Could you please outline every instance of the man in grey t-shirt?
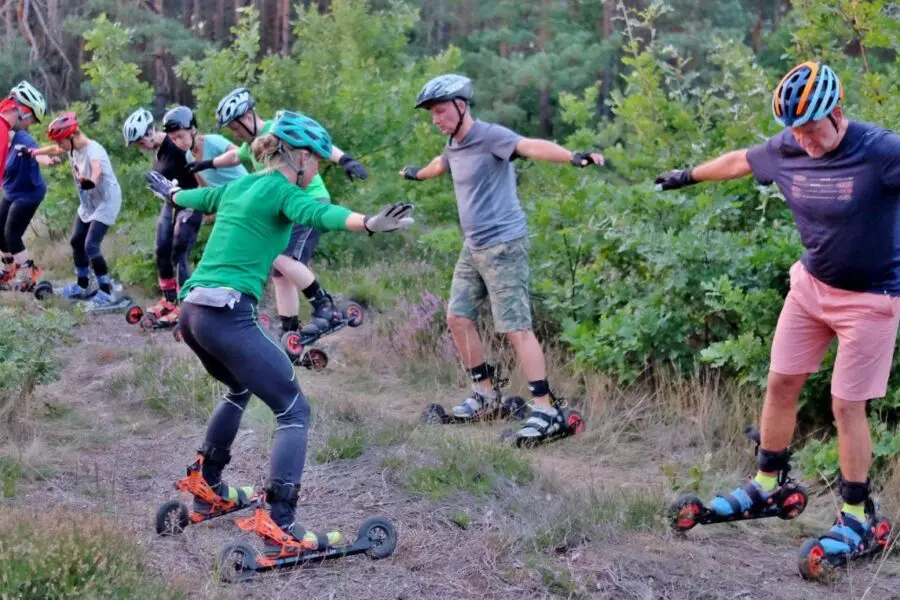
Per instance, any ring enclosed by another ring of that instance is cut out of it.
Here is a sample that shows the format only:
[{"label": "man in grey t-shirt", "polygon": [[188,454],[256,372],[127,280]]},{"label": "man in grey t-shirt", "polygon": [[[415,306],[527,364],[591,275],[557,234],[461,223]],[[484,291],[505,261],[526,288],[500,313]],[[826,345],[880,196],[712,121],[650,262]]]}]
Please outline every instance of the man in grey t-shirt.
[{"label": "man in grey t-shirt", "polygon": [[464,244],[453,275],[447,319],[456,346],[474,382],[473,394],[453,409],[453,416],[462,419],[474,419],[498,406],[502,400],[492,385],[493,368],[485,363],[484,349],[475,325],[478,305],[489,299],[495,329],[509,338],[527,377],[534,404],[531,415],[518,435],[520,439],[539,440],[559,431],[563,423],[560,413],[551,403],[543,352],[532,330],[528,285],[529,275],[526,219],[518,200],[514,168],[511,161],[518,157],[572,164],[578,168],[603,164],[603,156],[595,153],[574,153],[552,142],[523,137],[502,126],[473,119],[470,110],[474,89],[470,79],[457,75],[443,75],[428,82],[417,96],[416,107],[430,109],[433,123],[449,138],[443,153],[423,168],[405,167],[401,172],[407,179],[419,181],[435,178],[449,171],[454,184]]}]

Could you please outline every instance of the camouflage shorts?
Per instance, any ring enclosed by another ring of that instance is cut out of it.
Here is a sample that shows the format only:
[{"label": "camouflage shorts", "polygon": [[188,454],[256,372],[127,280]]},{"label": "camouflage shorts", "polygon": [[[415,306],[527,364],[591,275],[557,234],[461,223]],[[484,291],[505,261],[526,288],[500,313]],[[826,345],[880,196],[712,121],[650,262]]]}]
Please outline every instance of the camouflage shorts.
[{"label": "camouflage shorts", "polygon": [[531,329],[532,323],[528,286],[529,274],[527,237],[478,250],[471,249],[464,245],[454,271],[450,293],[448,312],[475,321],[481,304],[489,299],[495,329],[500,333]]}]

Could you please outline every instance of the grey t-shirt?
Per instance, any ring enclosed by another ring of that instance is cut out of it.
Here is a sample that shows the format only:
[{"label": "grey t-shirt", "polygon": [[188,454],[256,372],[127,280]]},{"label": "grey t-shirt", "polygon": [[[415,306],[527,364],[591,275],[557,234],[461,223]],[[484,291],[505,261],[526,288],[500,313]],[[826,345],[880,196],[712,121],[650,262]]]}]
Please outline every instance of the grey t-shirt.
[{"label": "grey t-shirt", "polygon": [[442,166],[450,171],[454,185],[462,231],[467,245],[473,249],[481,249],[524,237],[527,233],[526,219],[517,196],[515,173],[511,160],[515,153],[515,147],[523,137],[502,126],[476,120],[461,144],[446,145],[442,157]]},{"label": "grey t-shirt", "polygon": [[[78,210],[78,216],[83,222],[87,223],[95,220],[107,225],[113,225],[120,210],[122,199],[121,189],[105,149],[98,143],[92,140],[84,148],[74,150],[71,155],[72,171],[76,186],[79,191],[80,203]],[[91,160],[100,162],[102,174],[95,188],[88,190],[80,189],[79,178],[87,178],[91,176]]]}]

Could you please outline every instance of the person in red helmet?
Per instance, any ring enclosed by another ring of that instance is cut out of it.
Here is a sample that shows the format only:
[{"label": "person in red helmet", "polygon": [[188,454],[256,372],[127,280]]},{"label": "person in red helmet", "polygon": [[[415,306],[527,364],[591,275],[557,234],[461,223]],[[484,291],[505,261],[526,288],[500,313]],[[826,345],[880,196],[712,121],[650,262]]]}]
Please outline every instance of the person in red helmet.
[{"label": "person in red helmet", "polygon": [[[79,194],[80,204],[74,221],[70,242],[72,247],[77,281],[61,290],[62,297],[77,299],[90,299],[88,311],[100,311],[115,308],[127,300],[117,298],[113,292],[107,264],[101,252],[101,244],[109,228],[114,224],[120,210],[122,198],[121,189],[106,151],[99,143],[89,138],[80,128],[76,112],[66,112],[59,116],[48,126],[48,138],[57,144],[34,152],[37,154],[54,154],[65,153],[69,154],[74,182]],[[99,290],[93,291],[89,289],[89,277],[93,268]]]}]

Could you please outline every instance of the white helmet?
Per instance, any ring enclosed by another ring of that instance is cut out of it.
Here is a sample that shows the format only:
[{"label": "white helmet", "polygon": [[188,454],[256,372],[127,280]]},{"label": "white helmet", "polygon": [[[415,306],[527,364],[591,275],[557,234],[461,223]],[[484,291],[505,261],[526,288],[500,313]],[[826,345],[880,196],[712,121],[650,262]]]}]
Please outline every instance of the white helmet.
[{"label": "white helmet", "polygon": [[39,123],[45,117],[47,108],[46,102],[42,94],[28,82],[24,80],[11,89],[10,96],[16,100],[21,104],[28,107],[32,112],[34,116],[34,120]]},{"label": "white helmet", "polygon": [[145,136],[149,130],[153,129],[154,120],[153,116],[147,109],[141,108],[131,114],[126,120],[123,127],[123,134],[126,142],[126,146],[137,142]]},{"label": "white helmet", "polygon": [[217,123],[217,127],[221,128],[244,115],[253,108],[255,101],[252,95],[248,89],[242,87],[233,90],[219,101],[216,111]]}]

